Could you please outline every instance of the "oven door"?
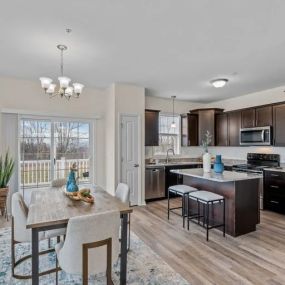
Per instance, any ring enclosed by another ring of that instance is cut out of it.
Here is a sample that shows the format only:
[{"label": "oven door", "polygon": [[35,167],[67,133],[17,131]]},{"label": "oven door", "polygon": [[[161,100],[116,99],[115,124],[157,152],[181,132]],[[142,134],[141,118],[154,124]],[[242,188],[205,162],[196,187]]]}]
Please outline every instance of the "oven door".
[{"label": "oven door", "polygon": [[245,128],[240,130],[240,145],[271,145],[272,143],[272,136],[271,127],[262,127],[258,128]]}]

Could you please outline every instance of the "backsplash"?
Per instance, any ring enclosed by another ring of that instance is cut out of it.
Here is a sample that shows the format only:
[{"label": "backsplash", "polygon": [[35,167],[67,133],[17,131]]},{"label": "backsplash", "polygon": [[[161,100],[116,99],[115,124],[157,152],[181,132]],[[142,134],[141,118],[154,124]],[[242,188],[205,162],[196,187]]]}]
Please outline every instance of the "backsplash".
[{"label": "backsplash", "polygon": [[[214,156],[217,154],[221,154],[223,158],[233,159],[237,159],[246,160],[247,153],[251,152],[255,153],[273,153],[280,154],[280,159],[282,163],[285,163],[285,147],[257,147],[251,146],[253,147],[209,147],[209,152]],[[191,158],[201,157],[203,153],[202,147],[181,147],[181,154],[176,157],[193,157]],[[145,158],[149,158],[153,157],[152,152],[152,147],[145,147]],[[165,155],[156,155],[155,157],[159,158],[161,157],[165,158]]]}]

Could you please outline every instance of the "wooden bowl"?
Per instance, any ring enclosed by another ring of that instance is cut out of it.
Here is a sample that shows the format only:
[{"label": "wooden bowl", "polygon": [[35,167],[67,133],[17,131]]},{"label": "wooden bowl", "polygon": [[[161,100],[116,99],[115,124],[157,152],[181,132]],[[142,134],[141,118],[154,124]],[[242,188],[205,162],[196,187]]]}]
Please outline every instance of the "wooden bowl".
[{"label": "wooden bowl", "polygon": [[[80,190],[79,191],[78,195],[82,201],[89,203],[94,203],[94,197],[89,193],[91,192],[90,189],[85,188]],[[88,196],[83,194],[84,193],[88,193]]]}]

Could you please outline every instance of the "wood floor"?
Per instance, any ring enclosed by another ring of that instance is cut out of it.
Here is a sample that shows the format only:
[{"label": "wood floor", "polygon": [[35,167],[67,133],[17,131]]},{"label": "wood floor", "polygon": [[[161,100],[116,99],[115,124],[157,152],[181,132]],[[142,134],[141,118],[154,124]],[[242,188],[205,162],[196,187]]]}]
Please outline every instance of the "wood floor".
[{"label": "wood floor", "polygon": [[223,237],[221,232],[215,229],[210,231],[210,240],[206,243],[205,234],[205,230],[192,223],[190,225],[190,231],[183,229],[181,217],[172,214],[169,222],[167,219],[167,200],[149,203],[143,207],[135,207],[132,216],[132,230],[164,260],[175,270],[193,285],[198,284],[270,284],[275,285],[280,284],[285,284],[285,216],[270,212],[264,211],[261,212],[261,223],[255,232],[236,238],[229,236]]}]

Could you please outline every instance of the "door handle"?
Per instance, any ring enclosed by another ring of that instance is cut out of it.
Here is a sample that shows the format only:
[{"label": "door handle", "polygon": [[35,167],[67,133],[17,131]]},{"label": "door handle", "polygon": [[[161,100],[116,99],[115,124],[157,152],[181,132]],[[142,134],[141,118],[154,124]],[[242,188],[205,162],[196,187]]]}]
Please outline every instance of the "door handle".
[{"label": "door handle", "polygon": [[134,167],[137,167],[135,168],[139,167],[139,164],[134,164]]}]

